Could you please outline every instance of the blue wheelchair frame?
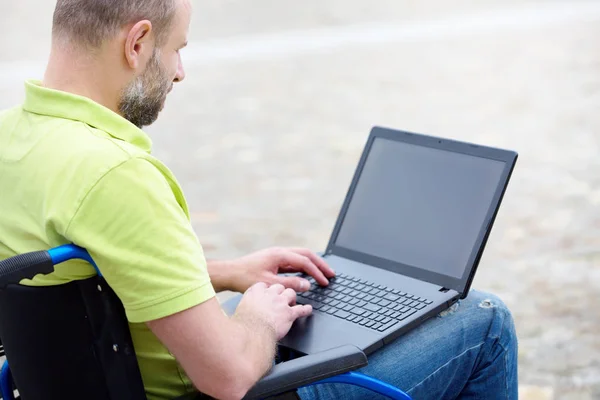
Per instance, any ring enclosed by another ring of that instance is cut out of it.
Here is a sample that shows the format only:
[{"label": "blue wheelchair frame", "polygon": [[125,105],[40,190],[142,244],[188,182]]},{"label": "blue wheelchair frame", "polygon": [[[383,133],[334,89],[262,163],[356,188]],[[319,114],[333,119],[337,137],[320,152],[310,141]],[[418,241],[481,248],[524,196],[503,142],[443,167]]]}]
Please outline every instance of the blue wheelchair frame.
[{"label": "blue wheelchair frame", "polygon": [[[353,385],[367,389],[371,391],[395,400],[412,400],[407,394],[395,387],[379,380],[357,372],[348,372],[306,385],[309,386],[326,383],[337,383]],[[81,259],[90,263],[95,269],[98,276],[102,276],[101,272],[89,254],[85,249],[75,245],[65,245],[48,250],[53,266],[72,259]],[[12,377],[7,359],[4,363],[0,372],[0,392],[4,400],[14,400]]]}]

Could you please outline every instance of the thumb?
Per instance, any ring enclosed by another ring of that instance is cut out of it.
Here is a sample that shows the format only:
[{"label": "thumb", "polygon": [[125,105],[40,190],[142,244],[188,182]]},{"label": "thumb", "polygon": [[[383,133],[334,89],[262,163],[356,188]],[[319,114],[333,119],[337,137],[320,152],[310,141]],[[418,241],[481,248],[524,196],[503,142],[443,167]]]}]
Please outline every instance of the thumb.
[{"label": "thumb", "polygon": [[278,276],[277,283],[281,284],[286,288],[290,288],[298,292],[304,292],[310,289],[310,282],[303,278],[298,277],[294,277]]}]

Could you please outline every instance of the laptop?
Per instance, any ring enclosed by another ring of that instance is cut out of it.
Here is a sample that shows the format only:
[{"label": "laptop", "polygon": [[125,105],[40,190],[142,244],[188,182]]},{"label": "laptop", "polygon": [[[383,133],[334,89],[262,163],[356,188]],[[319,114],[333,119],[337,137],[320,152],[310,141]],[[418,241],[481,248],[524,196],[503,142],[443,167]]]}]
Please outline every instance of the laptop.
[{"label": "laptop", "polygon": [[467,296],[517,158],[516,152],[375,126],[369,136],[326,249],[322,256],[337,274],[327,287],[317,286],[311,277],[311,291],[298,294],[297,303],[313,305],[314,312],[311,316],[297,320],[279,344],[302,354],[310,354],[350,343],[369,354],[452,305],[458,300]]}]

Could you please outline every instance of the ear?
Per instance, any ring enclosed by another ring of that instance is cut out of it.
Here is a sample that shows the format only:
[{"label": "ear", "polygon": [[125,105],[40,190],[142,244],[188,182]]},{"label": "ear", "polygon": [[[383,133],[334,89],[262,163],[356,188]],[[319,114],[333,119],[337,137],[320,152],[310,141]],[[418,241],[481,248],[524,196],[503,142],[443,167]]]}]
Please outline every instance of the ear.
[{"label": "ear", "polygon": [[147,20],[142,20],[135,24],[129,31],[125,43],[125,55],[127,62],[132,69],[138,69],[140,65],[144,65],[151,56],[153,50],[152,41],[152,23]]}]

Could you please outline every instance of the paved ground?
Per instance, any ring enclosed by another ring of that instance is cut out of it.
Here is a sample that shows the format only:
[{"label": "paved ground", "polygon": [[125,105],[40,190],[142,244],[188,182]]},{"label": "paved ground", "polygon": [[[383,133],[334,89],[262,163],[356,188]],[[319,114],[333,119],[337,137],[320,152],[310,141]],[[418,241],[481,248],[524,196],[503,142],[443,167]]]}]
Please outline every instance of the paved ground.
[{"label": "paved ground", "polygon": [[[209,257],[232,257],[269,245],[303,245],[320,251],[325,245],[370,127],[377,124],[514,149],[521,155],[474,285],[499,294],[514,311],[520,342],[520,380],[524,399],[600,399],[600,212],[600,45],[600,2],[501,1],[406,1],[380,0],[373,2],[330,0],[295,2],[206,0],[197,3],[190,48],[184,54],[189,77],[173,93],[160,121],[149,130],[155,141],[155,153],[166,161],[182,182],[193,211],[193,223]],[[51,2],[0,0],[0,109],[22,99],[20,79],[40,74],[48,51]]]}]

